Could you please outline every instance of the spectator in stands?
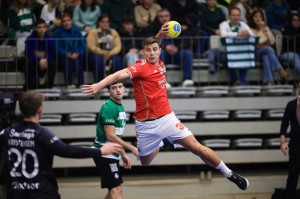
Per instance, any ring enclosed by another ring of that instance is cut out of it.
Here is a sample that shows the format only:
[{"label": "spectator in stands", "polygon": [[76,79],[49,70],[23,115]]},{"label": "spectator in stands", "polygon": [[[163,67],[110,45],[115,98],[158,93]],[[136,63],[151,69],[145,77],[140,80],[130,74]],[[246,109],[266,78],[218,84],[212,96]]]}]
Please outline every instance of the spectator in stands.
[{"label": "spectator in stands", "polygon": [[95,81],[99,81],[104,78],[105,71],[109,73],[111,70],[116,71],[120,70],[123,68],[121,56],[119,54],[121,50],[121,41],[120,37],[118,33],[114,28],[110,28],[110,19],[106,14],[102,14],[99,18],[97,22],[97,28],[90,31],[87,37],[87,45],[89,52],[89,62],[94,74]]},{"label": "spectator in stands", "polygon": [[201,11],[200,18],[200,22],[202,30],[208,33],[209,37],[211,35],[220,35],[220,31],[219,27],[220,23],[226,20],[225,17],[225,16],[221,9],[217,7],[216,2],[216,0],[206,0],[206,3],[203,7]]},{"label": "spectator in stands", "polygon": [[[216,0],[206,0],[206,4],[204,4],[201,11],[200,18],[201,29],[205,32],[205,33],[201,36],[206,38],[201,39],[199,47],[203,48],[198,50],[199,52],[202,56],[203,57],[205,53],[204,53],[208,48],[209,39],[211,35],[220,35],[219,24],[224,21],[226,20],[223,11],[219,8],[218,8],[216,4]],[[203,43],[201,45],[201,42],[205,42]]]},{"label": "spectator in stands", "polygon": [[[296,199],[296,192],[300,170],[300,155],[299,157],[300,149],[300,110],[300,100],[299,96],[300,90],[300,84],[298,81],[297,87],[298,93],[298,97],[288,102],[286,106],[284,114],[282,118],[280,132],[280,145],[281,150],[284,155],[289,155],[288,172],[288,176],[286,186],[286,199]],[[289,143],[286,142],[286,138],[287,136],[291,137]],[[290,124],[290,132],[288,135],[287,131]]]},{"label": "spectator in stands", "polygon": [[300,14],[298,13],[296,14],[292,14],[292,16],[289,24],[285,29],[283,33],[283,45],[281,59],[283,63],[287,63],[292,66],[293,66],[297,73],[297,75],[300,75]]},{"label": "spectator in stands", "polygon": [[140,32],[137,31],[134,24],[134,19],[130,16],[124,16],[122,24],[122,27],[120,31],[120,36],[122,39],[122,49],[121,54],[124,55],[124,60],[125,66],[128,66],[133,64],[139,59],[142,57],[141,46],[139,45],[140,41]]},{"label": "spectator in stands", "polygon": [[29,36],[30,35],[34,28],[35,21],[35,17],[32,10],[33,9],[31,5],[29,0],[14,0],[11,5],[8,12],[9,25],[8,36],[11,38],[18,38],[22,37],[25,38]]},{"label": "spectator in stands", "polygon": [[164,64],[159,58],[161,52],[160,43],[169,29],[165,23],[155,37],[148,37],[143,40],[143,51],[145,59],[140,60],[134,64],[109,76],[97,83],[90,85],[84,85],[82,89],[85,94],[90,95],[94,95],[102,89],[116,81],[121,81],[127,79],[131,79],[135,95],[136,110],[134,114],[136,134],[138,139],[137,145],[139,152],[139,159],[142,165],[146,166],[150,165],[153,160],[159,152],[163,139],[167,139],[170,142],[179,144],[203,160],[209,166],[218,170],[229,180],[236,184],[241,190],[246,190],[249,185],[248,180],[235,172],[229,169],[226,165],[214,151],[198,142],[190,130],[181,123],[176,116],[170,106],[167,95],[166,82],[166,68]]},{"label": "spectator in stands", "polygon": [[161,8],[159,4],[154,3],[154,0],[141,0],[140,5],[135,6],[134,10],[135,22],[138,29],[143,35],[151,35],[152,33],[152,29],[151,31],[150,25],[155,19],[157,15],[157,12],[162,9]]},{"label": "spectator in stands", "polygon": [[[122,140],[123,135],[126,123],[126,115],[125,110],[122,104],[122,100],[125,88],[122,82],[117,81],[108,86],[108,90],[110,98],[103,104],[98,114],[97,123],[96,133],[96,137],[93,146],[95,148],[99,148],[106,145],[108,143],[115,143],[119,144],[126,149],[130,151],[138,158],[138,149],[134,146]],[[123,193],[121,184],[123,183],[122,175],[119,163],[120,155],[111,154],[100,157],[95,157],[94,161],[99,171],[101,178],[101,188],[107,188],[108,192],[105,198],[110,199],[123,199]],[[129,158],[126,153],[122,155],[122,159],[124,163],[124,169],[131,169],[131,162]]]},{"label": "spectator in stands", "polygon": [[73,12],[73,21],[75,26],[82,31],[83,36],[87,36],[85,35],[88,34],[90,30],[96,28],[97,20],[100,16],[101,14],[101,10],[99,6],[97,5],[96,4],[95,0],[82,0],[82,2],[81,4],[76,6]]},{"label": "spectator in stands", "polygon": [[[225,21],[220,24],[220,31],[221,37],[247,37],[252,36],[254,35],[249,26],[244,22],[240,21],[240,12],[239,8],[234,7],[236,8],[230,8],[229,13],[229,20]],[[243,85],[247,84],[246,80],[247,70],[246,68],[242,68],[238,69],[234,68],[229,68],[229,73],[230,83],[234,85],[239,85],[237,84]],[[237,78],[237,71],[239,74],[239,78]]]},{"label": "spectator in stands", "polygon": [[76,6],[80,5],[81,4],[81,0],[63,0],[66,7],[66,8],[65,12],[71,14],[69,15],[73,16],[73,12]]},{"label": "spectator in stands", "polygon": [[40,18],[45,20],[46,23],[48,28],[46,29],[52,33],[56,28],[61,26],[61,16],[65,10],[65,7],[62,1],[63,0],[49,0],[47,4],[43,6],[41,13],[41,17]]},{"label": "spectator in stands", "polygon": [[249,21],[251,14],[251,8],[248,4],[248,0],[232,0],[229,6],[231,7],[235,7],[239,8],[241,12],[240,17],[241,15],[241,19],[240,20],[246,23]]},{"label": "spectator in stands", "polygon": [[77,77],[77,83],[80,87],[84,82],[84,73],[83,60],[86,50],[86,44],[85,40],[82,36],[80,30],[73,26],[72,19],[71,15],[67,13],[64,13],[61,18],[62,22],[62,26],[56,29],[53,35],[53,37],[57,39],[56,43],[59,61],[59,66],[64,67],[63,70],[65,70],[65,78],[66,84],[68,89],[73,89],[77,87],[73,83],[73,73],[76,73]]},{"label": "spectator in stands", "polygon": [[103,14],[107,14],[109,17],[110,23],[110,27],[118,31],[121,27],[122,26],[122,22],[123,16],[130,16],[134,17],[134,9],[131,0],[104,0],[104,1],[101,7]]},{"label": "spectator in stands", "polygon": [[[27,89],[47,88],[51,88],[53,87],[56,68],[55,63],[55,41],[51,38],[47,32],[47,27],[46,22],[42,19],[40,19],[36,22],[34,31],[31,34],[26,40],[25,43],[26,67],[25,69]],[[41,83],[40,78],[44,78],[44,82],[40,85]]]},{"label": "spectator in stands", "polygon": [[268,24],[275,38],[278,36],[276,35],[281,35],[284,30],[284,29],[288,24],[291,14],[291,9],[289,5],[290,4],[287,4],[285,0],[273,0],[268,6],[266,9],[266,15]]},{"label": "spectator in stands", "polygon": [[275,52],[271,46],[275,43],[275,39],[272,33],[269,28],[266,24],[262,10],[258,9],[254,10],[251,16],[251,20],[249,24],[253,31],[255,36],[259,37],[259,42],[257,46],[256,47],[256,55],[263,66],[263,83],[268,85],[272,85],[273,83],[273,72],[277,70],[280,76],[280,77],[285,78],[288,76],[287,72],[284,70],[279,61],[275,53]]},{"label": "spectator in stands", "polygon": [[27,91],[19,96],[19,104],[20,110],[24,117],[23,121],[18,122],[0,132],[0,151],[3,151],[5,162],[4,168],[7,168],[6,175],[7,173],[6,184],[7,198],[11,199],[32,198],[60,198],[60,194],[58,192],[58,187],[55,175],[52,167],[54,155],[67,158],[77,158],[75,159],[86,158],[99,157],[102,155],[108,155],[114,153],[118,153],[125,154],[124,150],[119,144],[113,143],[107,143],[99,149],[87,147],[70,146],[64,143],[47,128],[40,125],[39,120],[43,109],[42,107],[43,95],[39,93],[31,91]]},{"label": "spectator in stands", "polygon": [[[163,41],[161,48],[162,48],[161,57],[165,64],[175,64],[179,65],[184,68],[183,69],[183,79],[182,86],[186,87],[189,86],[193,86],[194,84],[193,79],[192,81],[193,59],[193,54],[191,46],[189,39],[185,40],[181,39],[181,34],[178,39],[168,39]],[[171,16],[169,11],[167,9],[163,9],[158,12],[157,19],[153,24],[153,31],[159,31],[163,24],[171,20]],[[168,82],[167,84],[167,88],[171,87],[171,86]]]},{"label": "spectator in stands", "polygon": [[198,29],[199,15],[200,9],[199,4],[195,1],[197,0],[168,0],[170,1],[166,1],[166,7],[169,11],[171,15],[172,20],[174,20],[180,23],[181,24],[182,32],[181,34],[187,36],[194,36],[198,33]]},{"label": "spectator in stands", "polygon": [[200,57],[202,53],[206,50],[207,44],[207,40],[199,40],[199,36],[204,36],[204,37],[208,36],[203,34],[200,30],[199,24],[200,14],[199,16],[200,11],[200,7],[197,1],[195,0],[168,0],[170,1],[166,1],[166,9],[168,9],[171,15],[171,19],[176,21],[180,23],[181,25],[181,30],[182,30],[180,35],[183,37],[192,37],[196,36],[196,38],[193,45],[194,51],[196,56]]}]

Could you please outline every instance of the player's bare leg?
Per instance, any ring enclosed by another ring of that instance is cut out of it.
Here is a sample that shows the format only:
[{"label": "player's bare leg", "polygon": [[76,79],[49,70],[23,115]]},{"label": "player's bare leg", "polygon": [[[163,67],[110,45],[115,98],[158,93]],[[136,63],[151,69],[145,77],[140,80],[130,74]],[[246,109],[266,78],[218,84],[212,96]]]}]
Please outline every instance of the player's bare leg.
[{"label": "player's bare leg", "polygon": [[231,181],[235,183],[240,189],[245,190],[246,190],[249,185],[249,183],[247,179],[230,170],[213,150],[205,146],[204,146],[197,141],[193,135],[191,135],[181,140],[177,140],[176,143],[180,144],[193,153],[198,156],[208,165],[218,170],[223,173],[223,175]]},{"label": "player's bare leg", "polygon": [[117,186],[119,187],[116,187],[110,190],[109,191],[105,197],[105,199],[123,199],[123,191],[121,186]]},{"label": "player's bare leg", "polygon": [[153,152],[148,155],[144,156],[139,156],[140,161],[143,166],[145,166],[150,165],[150,164],[159,151],[160,149],[160,147],[157,147]]}]

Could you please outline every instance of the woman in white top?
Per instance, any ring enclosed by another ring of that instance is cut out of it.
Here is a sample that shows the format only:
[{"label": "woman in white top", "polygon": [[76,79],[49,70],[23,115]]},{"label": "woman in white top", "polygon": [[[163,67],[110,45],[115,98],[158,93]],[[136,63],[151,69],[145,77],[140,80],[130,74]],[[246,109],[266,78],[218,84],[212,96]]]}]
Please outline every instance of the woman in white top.
[{"label": "woman in white top", "polygon": [[64,2],[63,4],[62,0],[48,0],[48,4],[44,5],[42,9],[40,18],[45,20],[46,23],[48,27],[48,31],[52,31],[57,27],[61,26],[61,20],[60,18],[65,9]]}]

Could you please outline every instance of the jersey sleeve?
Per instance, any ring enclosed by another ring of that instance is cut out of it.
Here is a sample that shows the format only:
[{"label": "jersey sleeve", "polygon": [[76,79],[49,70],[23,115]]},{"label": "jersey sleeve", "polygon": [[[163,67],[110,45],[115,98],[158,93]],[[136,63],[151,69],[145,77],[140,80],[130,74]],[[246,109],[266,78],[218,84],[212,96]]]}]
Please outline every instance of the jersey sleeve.
[{"label": "jersey sleeve", "polygon": [[96,157],[101,155],[101,151],[99,149],[87,147],[72,146],[65,143],[56,136],[49,130],[47,128],[43,128],[43,129],[40,134],[40,138],[41,140],[53,154],[61,157],[72,158],[87,158]]},{"label": "jersey sleeve", "polygon": [[130,79],[133,79],[142,75],[143,73],[143,65],[147,64],[146,63],[146,60],[143,59],[136,62],[136,63],[127,67],[126,70],[130,77]]}]

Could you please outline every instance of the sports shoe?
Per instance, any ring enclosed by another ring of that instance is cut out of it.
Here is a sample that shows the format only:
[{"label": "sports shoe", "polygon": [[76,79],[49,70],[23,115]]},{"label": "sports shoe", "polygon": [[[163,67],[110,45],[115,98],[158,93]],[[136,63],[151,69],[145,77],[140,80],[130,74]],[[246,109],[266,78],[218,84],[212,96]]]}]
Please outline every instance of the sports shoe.
[{"label": "sports shoe", "polygon": [[243,177],[236,173],[232,171],[229,174],[229,175],[227,179],[228,179],[237,185],[240,189],[245,190],[247,189],[249,185],[249,181],[244,177]]},{"label": "sports shoe", "polygon": [[187,79],[183,81],[182,86],[183,87],[192,87],[194,84],[193,80],[192,80]]}]

